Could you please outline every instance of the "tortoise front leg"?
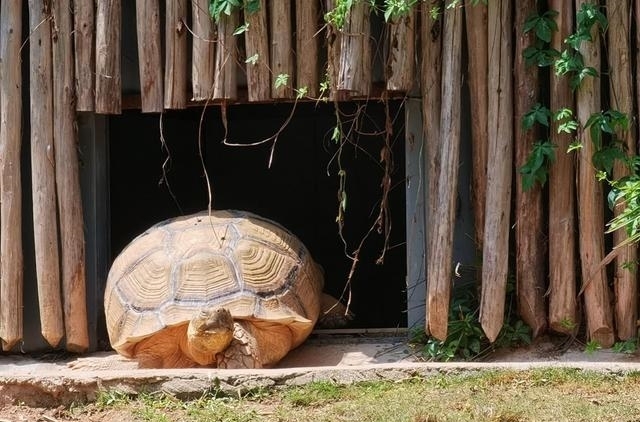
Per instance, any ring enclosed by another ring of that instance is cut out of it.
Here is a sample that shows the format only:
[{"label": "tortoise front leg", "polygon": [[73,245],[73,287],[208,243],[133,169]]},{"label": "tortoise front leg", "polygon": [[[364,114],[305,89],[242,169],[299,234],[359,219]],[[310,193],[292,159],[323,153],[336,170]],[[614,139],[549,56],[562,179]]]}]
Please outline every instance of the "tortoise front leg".
[{"label": "tortoise front leg", "polygon": [[241,320],[234,322],[234,337],[229,347],[223,352],[216,355],[218,368],[234,369],[245,368],[258,368],[269,367],[279,362],[292,348],[292,338],[291,331],[285,326],[262,322],[258,325],[250,321]]}]

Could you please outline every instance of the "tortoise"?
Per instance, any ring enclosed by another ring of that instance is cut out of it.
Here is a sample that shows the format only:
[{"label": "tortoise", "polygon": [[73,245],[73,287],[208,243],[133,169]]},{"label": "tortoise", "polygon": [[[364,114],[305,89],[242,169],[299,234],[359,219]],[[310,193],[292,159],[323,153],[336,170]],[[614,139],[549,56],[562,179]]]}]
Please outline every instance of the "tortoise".
[{"label": "tortoise", "polygon": [[328,310],[324,319],[327,324],[335,326],[345,322],[347,314],[337,300],[322,293],[324,281],[322,268],[315,262],[302,242],[290,232],[275,222],[245,211],[225,210],[200,213],[166,220],[153,226],[133,240],[114,260],[107,279],[104,302],[107,328],[112,347],[122,356],[137,359],[139,367],[156,368],[195,367],[200,366],[224,368],[257,368],[273,366],[308,337],[324,309]]}]

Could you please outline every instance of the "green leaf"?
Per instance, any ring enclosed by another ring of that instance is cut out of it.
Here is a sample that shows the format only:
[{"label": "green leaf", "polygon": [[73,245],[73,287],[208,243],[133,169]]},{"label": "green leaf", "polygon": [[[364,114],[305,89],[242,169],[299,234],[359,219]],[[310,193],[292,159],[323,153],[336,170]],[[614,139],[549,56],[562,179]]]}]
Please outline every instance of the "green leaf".
[{"label": "green leaf", "polygon": [[257,53],[252,56],[247,58],[244,62],[252,65],[254,65],[258,62],[259,56],[259,54]]},{"label": "green leaf", "polygon": [[238,35],[243,34],[243,33],[248,31],[249,25],[248,21],[247,23],[244,24],[238,27],[233,33],[233,35]]},{"label": "green leaf", "polygon": [[537,103],[522,117],[522,126],[525,131],[531,129],[536,122],[544,126],[549,127],[549,119],[551,118],[551,114],[550,110],[541,104]]},{"label": "green leaf", "polygon": [[282,87],[286,87],[288,83],[289,75],[287,74],[278,74],[276,77],[274,84],[275,88],[278,89]]}]

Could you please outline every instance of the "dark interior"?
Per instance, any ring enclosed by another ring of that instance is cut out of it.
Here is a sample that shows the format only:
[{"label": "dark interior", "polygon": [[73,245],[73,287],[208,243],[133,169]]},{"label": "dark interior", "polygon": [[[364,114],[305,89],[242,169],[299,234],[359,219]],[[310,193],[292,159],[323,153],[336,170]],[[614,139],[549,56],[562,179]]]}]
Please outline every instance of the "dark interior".
[{"label": "dark interior", "polygon": [[[241,144],[257,143],[279,133],[269,168],[273,140],[254,146],[230,146],[224,144],[225,130],[220,105],[168,112],[162,116],[131,111],[111,117],[109,125],[111,245],[112,256],[116,256],[129,241],[154,223],[170,217],[206,209],[208,201],[207,185],[202,161],[206,167],[212,190],[213,209],[244,209],[275,220],[299,236],[326,271],[326,291],[337,297],[343,293],[352,262],[344,252],[353,253],[376,220],[379,211],[383,170],[380,159],[386,121],[385,104],[378,102],[340,104],[344,132],[352,132],[351,141],[343,146],[340,155],[338,145],[331,138],[336,122],[336,110],[334,104],[314,103],[291,104],[244,105],[228,106],[226,110],[227,142]],[[355,315],[351,328],[406,327],[406,282],[404,163],[404,114],[401,102],[388,101],[388,114],[393,122],[392,146],[394,166],[389,204],[392,227],[389,245],[383,264],[376,264],[383,244],[383,236],[374,229],[364,243],[351,287],[351,308]],[[340,167],[345,172],[347,200],[343,234],[347,247],[341,240],[337,226],[339,174]],[[283,126],[293,110],[293,120]],[[161,140],[160,124],[163,128],[164,147]],[[202,140],[199,149],[199,127]]]}]

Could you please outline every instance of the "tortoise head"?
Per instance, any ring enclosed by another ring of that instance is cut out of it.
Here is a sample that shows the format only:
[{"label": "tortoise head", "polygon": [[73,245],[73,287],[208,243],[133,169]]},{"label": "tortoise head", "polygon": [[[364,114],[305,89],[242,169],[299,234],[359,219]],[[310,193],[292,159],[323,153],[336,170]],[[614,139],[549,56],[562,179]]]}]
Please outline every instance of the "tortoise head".
[{"label": "tortoise head", "polygon": [[229,311],[223,308],[203,308],[194,315],[189,324],[187,332],[187,342],[188,352],[193,360],[199,364],[205,366],[211,365],[216,362],[216,354],[223,352],[229,345],[233,339],[234,325],[233,319]]}]

